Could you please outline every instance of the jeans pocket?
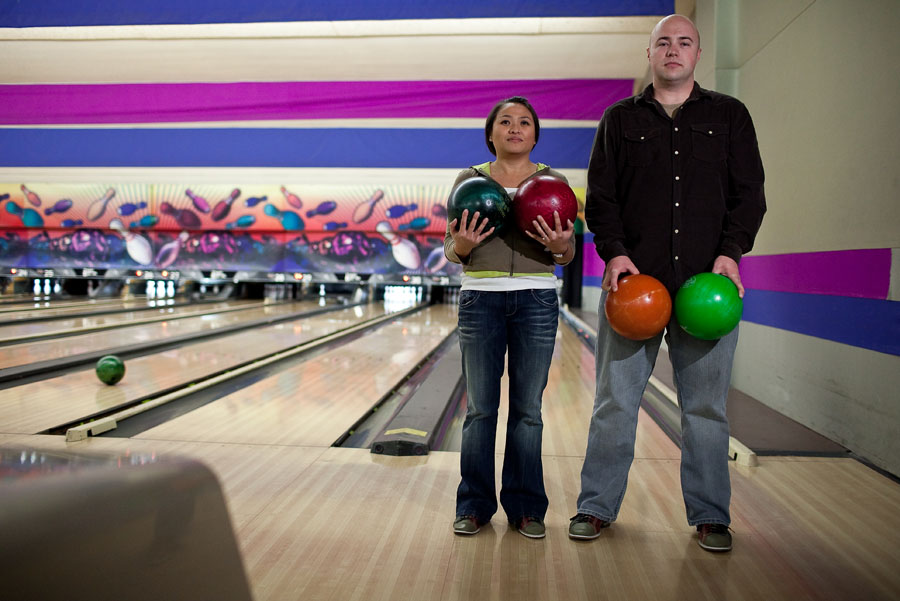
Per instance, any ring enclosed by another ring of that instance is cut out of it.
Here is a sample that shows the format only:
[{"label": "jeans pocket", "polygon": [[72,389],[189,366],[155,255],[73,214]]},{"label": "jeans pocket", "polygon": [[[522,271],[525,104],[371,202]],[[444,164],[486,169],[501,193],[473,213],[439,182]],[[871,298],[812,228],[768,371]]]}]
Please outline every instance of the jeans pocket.
[{"label": "jeans pocket", "polygon": [[476,302],[480,295],[480,291],[476,290],[461,290],[459,297],[459,307],[470,307]]},{"label": "jeans pocket", "polygon": [[547,307],[558,307],[558,297],[555,289],[532,289],[531,291],[532,295],[537,302]]}]

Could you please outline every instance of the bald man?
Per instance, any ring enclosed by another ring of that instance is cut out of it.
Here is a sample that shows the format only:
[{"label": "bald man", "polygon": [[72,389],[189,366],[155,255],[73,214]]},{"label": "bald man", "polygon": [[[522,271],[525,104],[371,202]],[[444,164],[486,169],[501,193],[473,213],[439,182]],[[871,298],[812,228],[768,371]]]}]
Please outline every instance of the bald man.
[{"label": "bald man", "polygon": [[609,291],[616,291],[619,276],[646,273],[663,282],[672,297],[687,279],[700,272],[715,272],[730,278],[744,296],[737,263],[751,248],[766,209],[763,186],[764,176],[754,128],[746,107],[734,98],[701,88],[694,80],[694,71],[701,54],[698,30],[687,17],[672,15],[661,20],[652,31],[647,55],[653,82],[640,94],[608,107],[600,121],[589,164],[585,216],[599,255],[606,264],[601,293],[596,355],[597,384],[576,515],[570,522],[569,537],[578,540],[593,540],[618,517],[632,460],[639,405],[665,334],[676,382],[682,425],[681,485],[689,525],[697,528],[699,545],[710,552],[732,549],[728,460],[729,432],[725,409],[738,330],[714,341],[699,340],[681,330],[674,315],[663,332],[645,341],[628,340],[611,330],[602,309]]}]

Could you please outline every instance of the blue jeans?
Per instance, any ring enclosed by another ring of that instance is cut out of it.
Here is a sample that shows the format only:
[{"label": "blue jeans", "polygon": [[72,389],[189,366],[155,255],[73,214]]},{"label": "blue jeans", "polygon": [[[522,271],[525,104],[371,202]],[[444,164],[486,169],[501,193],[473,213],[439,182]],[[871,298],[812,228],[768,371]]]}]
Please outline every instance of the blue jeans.
[{"label": "blue jeans", "polygon": [[[730,384],[732,363],[738,337],[738,328],[717,341],[700,340],[682,331],[673,313],[665,334],[673,367],[682,425],[681,482],[688,523],[692,526],[707,523],[730,524],[729,508],[731,491],[728,464],[729,431],[726,415],[726,399]],[[617,517],[626,488],[628,473],[633,459],[635,436],[640,402],[657,357],[663,333],[645,341],[631,341],[615,333],[608,324],[603,309],[607,293],[603,292],[600,301],[596,356],[596,392],[581,480],[582,489],[577,502],[577,511],[611,522]]]},{"label": "blue jeans", "polygon": [[487,523],[497,510],[495,479],[495,444],[501,385],[507,351],[509,370],[509,405],[506,441],[502,471],[500,501],[508,519],[514,521],[523,516],[544,517],[549,502],[544,489],[541,454],[543,425],[541,416],[542,394],[547,383],[558,324],[558,302],[554,289],[532,289],[506,292],[461,291],[459,303],[459,333],[463,371],[467,388],[467,411],[462,432],[461,455],[461,480],[457,493],[456,515],[472,515]]}]

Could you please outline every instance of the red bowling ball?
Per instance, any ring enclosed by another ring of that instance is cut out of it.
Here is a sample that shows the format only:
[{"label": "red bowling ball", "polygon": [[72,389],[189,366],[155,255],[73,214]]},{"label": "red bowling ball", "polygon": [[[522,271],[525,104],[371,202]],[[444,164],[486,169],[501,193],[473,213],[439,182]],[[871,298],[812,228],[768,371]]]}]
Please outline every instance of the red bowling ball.
[{"label": "red bowling ball", "polygon": [[561,225],[565,230],[568,221],[575,223],[578,210],[578,204],[575,194],[565,181],[550,175],[539,175],[526,180],[518,189],[515,195],[513,203],[513,214],[516,225],[523,233],[528,232],[537,233],[532,222],[540,215],[552,229],[555,223],[553,215],[554,211],[559,213]]},{"label": "red bowling ball", "polygon": [[632,274],[619,279],[617,292],[609,292],[605,303],[604,311],[610,325],[614,331],[626,338],[638,341],[648,339],[660,333],[669,322],[672,310],[672,300],[667,290],[660,281],[646,274]]}]

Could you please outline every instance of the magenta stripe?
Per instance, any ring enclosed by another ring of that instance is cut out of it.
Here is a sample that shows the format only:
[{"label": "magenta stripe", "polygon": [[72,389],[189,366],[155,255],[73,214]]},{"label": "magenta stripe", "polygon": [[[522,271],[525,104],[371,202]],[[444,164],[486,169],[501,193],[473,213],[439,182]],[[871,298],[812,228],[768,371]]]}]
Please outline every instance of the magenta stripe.
[{"label": "magenta stripe", "polygon": [[192,84],[7,85],[0,86],[0,125],[44,124],[140,123],[284,119],[371,118],[484,118],[497,100],[514,95],[526,95],[542,119],[599,120],[606,106],[631,94],[631,80],[525,80],[518,81],[260,82]]},{"label": "magenta stripe", "polygon": [[745,288],[784,292],[815,294],[880,299],[885,300],[889,292],[891,268],[891,249],[865,249],[855,250],[743,257],[740,264],[741,278]]}]

